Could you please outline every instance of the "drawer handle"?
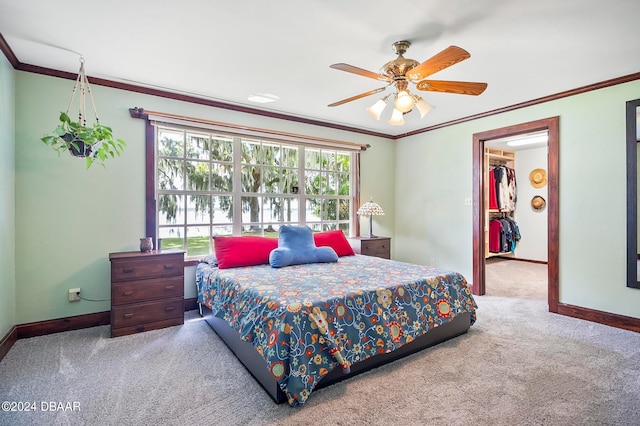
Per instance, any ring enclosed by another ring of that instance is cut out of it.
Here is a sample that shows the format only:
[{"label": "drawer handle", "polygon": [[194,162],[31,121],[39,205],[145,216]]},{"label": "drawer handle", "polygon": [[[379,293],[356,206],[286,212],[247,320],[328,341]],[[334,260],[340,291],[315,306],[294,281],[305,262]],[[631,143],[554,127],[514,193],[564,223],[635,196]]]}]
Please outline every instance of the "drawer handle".
[{"label": "drawer handle", "polygon": [[127,290],[129,291],[123,291],[122,295],[125,296],[130,296],[134,293],[133,292],[132,290]]},{"label": "drawer handle", "polygon": [[166,288],[164,289],[169,291],[174,289],[176,287],[173,285],[167,285],[164,287]]},{"label": "drawer handle", "polygon": [[126,313],[122,316],[126,319],[129,319],[134,317],[134,313]]},{"label": "drawer handle", "polygon": [[124,273],[130,273],[134,271],[135,269],[136,268],[127,267],[125,268],[123,268],[122,271]]},{"label": "drawer handle", "polygon": [[164,267],[164,269],[169,270],[173,269],[174,267],[174,265],[172,264],[165,264]]},{"label": "drawer handle", "polygon": [[174,306],[167,306],[166,308],[165,306],[165,310],[166,312],[170,312],[176,309],[175,308]]}]

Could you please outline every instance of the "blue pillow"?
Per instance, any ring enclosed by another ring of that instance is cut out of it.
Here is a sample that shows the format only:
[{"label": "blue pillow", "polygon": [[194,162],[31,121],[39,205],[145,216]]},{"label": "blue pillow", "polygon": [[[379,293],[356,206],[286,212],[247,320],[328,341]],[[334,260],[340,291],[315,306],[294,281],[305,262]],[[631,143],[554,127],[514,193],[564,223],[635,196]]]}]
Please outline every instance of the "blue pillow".
[{"label": "blue pillow", "polygon": [[332,247],[316,247],[313,236],[312,230],[308,227],[284,225],[280,227],[278,241],[278,248],[272,250],[269,256],[269,262],[272,267],[277,268],[293,265],[301,264],[314,263],[337,262],[338,256]]}]

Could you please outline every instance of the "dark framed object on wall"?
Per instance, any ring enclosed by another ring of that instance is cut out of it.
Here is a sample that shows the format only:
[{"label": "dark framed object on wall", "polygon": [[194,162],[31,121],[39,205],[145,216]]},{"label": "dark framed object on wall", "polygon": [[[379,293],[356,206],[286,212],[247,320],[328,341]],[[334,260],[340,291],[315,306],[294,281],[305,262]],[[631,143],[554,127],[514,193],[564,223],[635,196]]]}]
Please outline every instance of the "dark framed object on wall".
[{"label": "dark framed object on wall", "polygon": [[626,163],[627,169],[627,287],[636,288],[640,289],[640,282],[638,278],[638,224],[637,171],[638,167],[637,160],[638,126],[638,120],[640,108],[640,98],[626,102]]}]

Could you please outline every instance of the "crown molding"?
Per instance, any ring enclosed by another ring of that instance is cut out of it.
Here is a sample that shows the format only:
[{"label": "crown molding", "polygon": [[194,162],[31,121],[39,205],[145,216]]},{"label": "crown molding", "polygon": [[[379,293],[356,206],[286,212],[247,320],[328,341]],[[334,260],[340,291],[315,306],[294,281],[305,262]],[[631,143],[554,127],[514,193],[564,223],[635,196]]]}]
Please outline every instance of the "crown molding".
[{"label": "crown molding", "polygon": [[[389,139],[396,140],[463,123],[551,101],[637,80],[640,80],[640,72],[627,75],[588,85],[500,108],[434,125],[397,135],[392,135],[334,123],[311,119],[222,102],[220,101],[127,83],[118,82],[106,79],[91,77],[91,84],[181,101],[234,111],[288,121],[292,121],[327,128]],[[74,80],[78,77],[73,73],[22,63],[18,59],[0,32],[0,49],[4,54],[15,70]]]}]

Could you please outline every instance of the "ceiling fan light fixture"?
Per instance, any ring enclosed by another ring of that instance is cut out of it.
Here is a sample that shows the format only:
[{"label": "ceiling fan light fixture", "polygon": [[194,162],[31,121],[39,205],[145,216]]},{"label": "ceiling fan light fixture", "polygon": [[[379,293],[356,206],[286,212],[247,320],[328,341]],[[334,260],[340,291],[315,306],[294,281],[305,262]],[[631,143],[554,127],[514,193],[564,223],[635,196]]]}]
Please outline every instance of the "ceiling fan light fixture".
[{"label": "ceiling fan light fixture", "polygon": [[[430,76],[471,57],[469,52],[457,46],[452,45],[422,62],[406,58],[403,55],[411,45],[410,41],[403,40],[394,43],[393,48],[398,57],[384,64],[377,73],[373,72],[344,63],[330,64],[331,68],[351,73],[372,79],[386,82],[388,86],[394,86],[394,91],[365,110],[375,119],[379,121],[389,96],[394,95],[394,108],[391,119],[387,122],[392,125],[401,125],[405,123],[403,115],[412,111],[414,107],[418,109],[422,119],[433,108],[420,97],[412,93],[409,89],[409,84],[414,84],[416,90],[445,93],[452,93],[476,96],[482,94],[487,87],[487,83],[443,80],[424,80]],[[380,87],[327,105],[333,107],[384,91],[387,87]]]},{"label": "ceiling fan light fixture", "polygon": [[385,96],[385,97],[378,100],[375,104],[365,110],[376,120],[379,120],[382,112],[386,106],[387,101],[389,96]]},{"label": "ceiling fan light fixture", "polygon": [[397,92],[396,97],[394,104],[395,109],[403,113],[408,112],[413,108],[415,102],[411,94],[406,90],[401,90]]},{"label": "ceiling fan light fixture", "polygon": [[422,119],[428,113],[429,113],[432,108],[432,106],[426,102],[423,98],[416,96],[416,105],[420,113]]},{"label": "ceiling fan light fixture", "polygon": [[405,122],[403,116],[403,112],[395,108],[394,109],[392,115],[388,122],[389,124],[394,125],[403,125]]}]

